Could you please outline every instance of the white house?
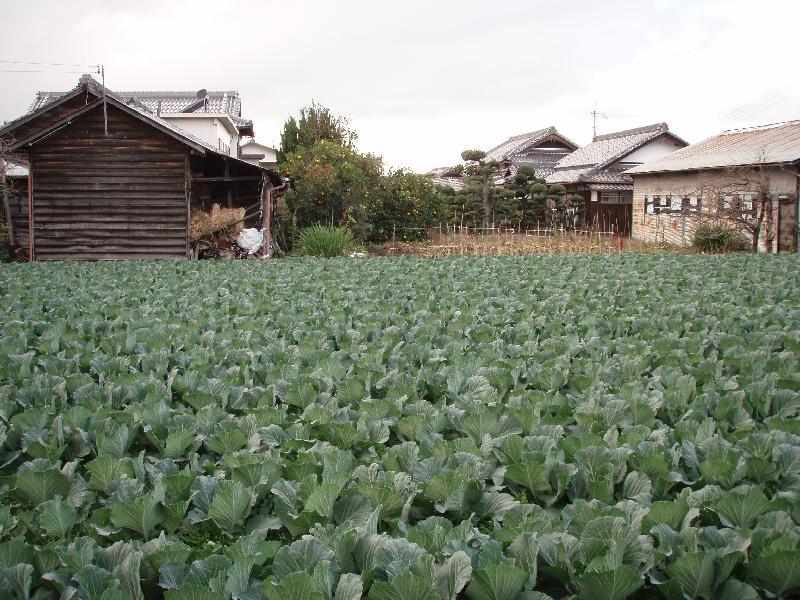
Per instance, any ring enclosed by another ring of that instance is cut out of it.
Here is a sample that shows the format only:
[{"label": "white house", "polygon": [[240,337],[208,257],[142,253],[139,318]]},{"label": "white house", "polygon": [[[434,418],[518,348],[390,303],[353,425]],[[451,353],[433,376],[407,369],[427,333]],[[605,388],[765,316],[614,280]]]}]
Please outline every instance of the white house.
[{"label": "white house", "polygon": [[240,141],[240,158],[248,162],[262,166],[262,167],[274,169],[277,164],[277,149],[256,142],[255,138],[249,138],[245,138]]}]

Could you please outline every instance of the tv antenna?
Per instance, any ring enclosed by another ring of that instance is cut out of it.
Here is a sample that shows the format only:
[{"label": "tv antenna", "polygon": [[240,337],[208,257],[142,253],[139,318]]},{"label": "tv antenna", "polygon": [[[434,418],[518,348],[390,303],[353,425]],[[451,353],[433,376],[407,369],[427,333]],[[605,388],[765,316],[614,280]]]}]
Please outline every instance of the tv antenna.
[{"label": "tv antenna", "polygon": [[596,136],[597,118],[600,117],[608,120],[608,115],[597,111],[597,102],[595,101],[593,110],[589,113],[593,118],[593,140]]}]

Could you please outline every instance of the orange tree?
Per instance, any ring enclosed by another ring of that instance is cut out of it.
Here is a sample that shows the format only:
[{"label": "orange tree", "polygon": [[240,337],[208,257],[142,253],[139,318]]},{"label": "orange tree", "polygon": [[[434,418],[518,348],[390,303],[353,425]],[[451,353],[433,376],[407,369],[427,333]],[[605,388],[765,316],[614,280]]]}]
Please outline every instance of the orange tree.
[{"label": "orange tree", "polygon": [[448,201],[440,188],[424,177],[402,169],[392,171],[381,179],[378,189],[368,204],[368,218],[372,226],[370,239],[377,242],[386,241],[396,234],[398,240],[423,240],[427,229],[446,224],[448,217]]},{"label": "orange tree", "polygon": [[381,158],[367,154],[360,154],[351,147],[342,146],[327,140],[322,140],[309,147],[302,147],[288,154],[282,167],[282,174],[290,178],[292,187],[285,196],[286,208],[293,228],[302,228],[317,224],[344,225],[351,228],[356,238],[368,238],[370,226],[366,213],[371,196],[379,186],[382,170]]}]

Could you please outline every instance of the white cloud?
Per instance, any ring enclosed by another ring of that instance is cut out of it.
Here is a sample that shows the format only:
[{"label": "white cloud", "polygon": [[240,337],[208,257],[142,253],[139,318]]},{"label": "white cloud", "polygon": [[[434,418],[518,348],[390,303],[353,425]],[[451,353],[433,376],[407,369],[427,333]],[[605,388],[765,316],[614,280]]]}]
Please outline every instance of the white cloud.
[{"label": "white cloud", "polygon": [[[695,141],[724,128],[800,117],[794,42],[800,8],[790,0],[677,1],[639,2],[618,0],[557,3],[510,0],[495,5],[473,0],[437,2],[298,1],[293,3],[248,1],[98,2],[83,0],[68,3],[48,1],[15,5],[13,10],[0,10],[6,28],[0,42],[0,59],[106,64],[108,87],[119,89],[240,89],[246,115],[254,119],[260,140],[277,144],[282,120],[313,98],[350,117],[360,136],[360,148],[384,155],[389,166],[406,166],[421,170],[454,162],[464,147],[491,147],[510,135],[552,125],[582,144],[590,140],[592,103],[609,116],[599,120],[598,129],[607,131],[663,121],[687,140]],[[23,113],[37,89],[68,89],[75,84],[78,74],[0,74],[0,121]]]}]

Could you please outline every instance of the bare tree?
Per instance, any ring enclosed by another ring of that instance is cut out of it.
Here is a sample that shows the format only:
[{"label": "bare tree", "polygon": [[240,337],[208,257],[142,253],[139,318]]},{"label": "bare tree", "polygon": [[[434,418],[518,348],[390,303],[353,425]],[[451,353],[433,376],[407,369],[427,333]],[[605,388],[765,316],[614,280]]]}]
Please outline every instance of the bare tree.
[{"label": "bare tree", "polygon": [[750,239],[753,252],[757,252],[763,230],[764,236],[764,245],[767,252],[772,252],[775,237],[774,208],[774,192],[771,188],[769,177],[762,164],[752,166],[726,169],[724,175],[727,182],[717,186],[706,197],[713,203],[703,202],[706,209],[704,217],[708,219],[715,219],[730,225],[746,234]]},{"label": "bare tree", "polygon": [[776,193],[772,188],[767,166],[762,153],[761,160],[751,165],[727,168],[715,170],[710,177],[703,179],[698,189],[693,192],[663,197],[664,204],[654,204],[654,212],[677,214],[696,223],[718,223],[739,231],[748,237],[753,252],[757,252],[763,235],[764,249],[772,253],[776,235],[775,211]]}]

